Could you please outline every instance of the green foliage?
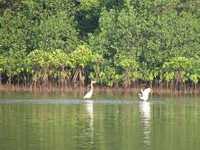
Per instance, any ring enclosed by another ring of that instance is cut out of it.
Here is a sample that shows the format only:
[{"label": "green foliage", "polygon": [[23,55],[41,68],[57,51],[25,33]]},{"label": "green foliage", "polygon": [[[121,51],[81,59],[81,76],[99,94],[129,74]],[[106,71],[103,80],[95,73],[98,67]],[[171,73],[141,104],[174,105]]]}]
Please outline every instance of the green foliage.
[{"label": "green foliage", "polygon": [[0,60],[0,67],[8,79],[8,83],[11,84],[12,80],[12,79],[14,76],[18,76],[20,74],[24,71],[25,61],[24,62],[25,56],[25,52],[23,51],[18,51],[14,52],[12,49],[12,51],[8,51],[10,52],[5,54],[6,55],[1,55]]},{"label": "green foliage", "polygon": [[80,5],[81,9],[86,11],[87,10],[93,9],[94,8],[98,8],[100,4],[100,1],[98,0],[81,0],[80,3]]},{"label": "green foliage", "polygon": [[102,70],[100,74],[100,81],[101,85],[105,85],[109,87],[111,87],[115,85],[118,85],[119,81],[119,76],[116,72],[116,69],[110,65],[111,64],[107,61],[104,61],[102,65]]},{"label": "green foliage", "polygon": [[[84,85],[85,75],[90,76],[91,79],[95,79],[98,81],[100,70],[100,64],[102,60],[102,56],[97,53],[92,53],[91,49],[86,45],[84,44],[80,45],[70,54],[70,56],[74,72],[73,73],[73,82],[75,82],[80,81],[82,85],[83,83]],[[90,72],[89,73],[90,69],[94,70],[94,73]],[[95,76],[94,74],[95,72]]]},{"label": "green foliage", "polygon": [[27,57],[27,66],[28,66],[34,69],[34,68],[38,69],[43,68],[48,68],[46,67],[50,66],[51,61],[49,53],[42,50],[35,50],[31,52]]},{"label": "green foliage", "polygon": [[197,1],[161,0],[142,0],[138,1],[134,0],[55,0],[34,0],[8,1],[2,0],[0,4],[0,67],[5,80],[10,83],[16,80],[16,76],[24,76],[35,83],[42,81],[48,82],[59,82],[61,85],[67,82],[78,83],[82,85],[90,79],[98,81],[101,85],[112,86],[121,86],[128,87],[137,82],[146,82],[187,83],[191,83],[198,84],[200,77],[199,59],[200,57],[200,22],[199,9],[200,3]]},{"label": "green foliage", "polygon": [[163,70],[170,71],[175,71],[173,72],[179,71],[183,71],[188,69],[191,64],[190,60],[184,57],[174,57],[176,58],[172,58],[170,61],[163,64]]},{"label": "green foliage", "polygon": [[1,67],[0,68],[3,69],[1,68],[4,62],[4,59],[2,54],[0,54],[0,65]]},{"label": "green foliage", "polygon": [[39,43],[38,44],[40,49],[48,50],[57,49],[62,49],[69,52],[76,48],[77,39],[77,35],[74,24],[73,23],[73,18],[69,16],[66,12],[62,11],[64,12],[59,12],[55,15],[53,15],[44,20],[41,21],[40,24],[36,30],[39,35],[38,40]]},{"label": "green foliage", "polygon": [[169,62],[165,62],[163,65],[162,69],[164,73],[164,77],[166,80],[168,82],[174,79],[177,80],[185,82],[187,79],[188,81],[187,74],[191,73],[189,72],[189,68],[190,68],[192,64],[192,60],[184,57],[174,57],[176,58],[172,58]]},{"label": "green foliage", "polygon": [[72,65],[68,55],[67,54],[60,50],[56,50],[45,52],[47,51],[41,50],[35,50],[28,54],[26,61],[27,71],[27,72],[32,75],[32,79],[35,83],[39,81],[41,79],[46,79],[51,77],[55,79],[65,78],[69,78],[70,73],[69,72],[68,67],[69,69]]},{"label": "green foliage", "polygon": [[73,52],[71,55],[72,61],[73,61],[73,65],[75,66],[84,67],[82,68],[86,67],[91,60],[92,58],[92,54],[91,50],[84,45],[79,45]]},{"label": "green foliage", "polygon": [[12,17],[11,10],[6,10],[0,20],[0,36],[1,34],[0,43],[1,48],[0,51],[3,52],[7,53],[10,51],[17,51],[26,49],[27,45],[27,43],[26,45],[28,31],[24,29],[28,28],[29,24],[29,22],[23,15],[19,13],[18,15]]}]

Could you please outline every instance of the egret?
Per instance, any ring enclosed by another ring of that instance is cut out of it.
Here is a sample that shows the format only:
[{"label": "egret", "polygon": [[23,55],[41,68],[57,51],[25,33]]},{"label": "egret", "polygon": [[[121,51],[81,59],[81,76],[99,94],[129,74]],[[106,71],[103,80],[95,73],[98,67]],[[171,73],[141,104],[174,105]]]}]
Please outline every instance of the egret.
[{"label": "egret", "polygon": [[91,81],[91,88],[89,92],[82,98],[86,99],[90,99],[92,97],[93,91],[93,84],[97,82],[95,81]]},{"label": "egret", "polygon": [[148,100],[149,94],[151,90],[150,88],[146,88],[143,92],[142,88],[141,91],[142,94],[139,94],[140,98],[141,99],[145,101]]}]

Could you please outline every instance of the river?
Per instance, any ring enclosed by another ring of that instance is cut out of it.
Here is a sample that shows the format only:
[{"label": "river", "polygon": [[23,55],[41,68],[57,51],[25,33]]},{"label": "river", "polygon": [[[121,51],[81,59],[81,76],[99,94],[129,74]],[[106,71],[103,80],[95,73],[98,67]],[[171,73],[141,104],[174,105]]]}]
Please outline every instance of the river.
[{"label": "river", "polygon": [[163,95],[151,95],[148,102],[140,101],[137,95],[105,94],[94,95],[94,99],[90,100],[83,100],[81,95],[70,95],[64,94],[60,95],[52,94],[42,94],[36,95],[32,94],[8,93],[2,93],[0,96],[0,150],[200,150],[200,95],[188,95],[177,96]]}]

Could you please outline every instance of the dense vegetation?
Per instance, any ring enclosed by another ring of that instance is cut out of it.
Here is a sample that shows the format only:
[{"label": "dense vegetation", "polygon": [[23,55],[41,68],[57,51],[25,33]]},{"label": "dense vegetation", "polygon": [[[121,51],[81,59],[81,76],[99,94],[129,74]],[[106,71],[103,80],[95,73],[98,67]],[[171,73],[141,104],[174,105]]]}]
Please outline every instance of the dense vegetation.
[{"label": "dense vegetation", "polygon": [[181,90],[195,89],[200,80],[200,2],[196,0],[19,0],[15,1],[7,0],[0,0],[0,67],[1,81],[3,84],[22,85],[38,85],[71,86],[76,85],[83,86],[92,79],[96,80],[101,86],[106,86],[111,87],[115,86],[128,87],[140,85],[142,83],[148,83],[152,86],[162,88]]}]

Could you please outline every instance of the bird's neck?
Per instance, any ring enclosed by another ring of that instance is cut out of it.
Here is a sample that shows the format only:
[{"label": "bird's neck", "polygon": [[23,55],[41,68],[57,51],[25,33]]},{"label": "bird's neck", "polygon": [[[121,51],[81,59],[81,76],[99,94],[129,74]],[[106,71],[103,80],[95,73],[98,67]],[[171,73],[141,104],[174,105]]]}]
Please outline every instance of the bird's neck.
[{"label": "bird's neck", "polygon": [[93,83],[91,83],[91,91],[93,91]]}]

